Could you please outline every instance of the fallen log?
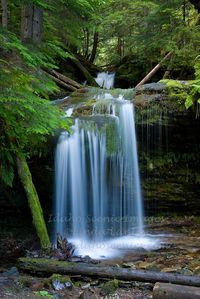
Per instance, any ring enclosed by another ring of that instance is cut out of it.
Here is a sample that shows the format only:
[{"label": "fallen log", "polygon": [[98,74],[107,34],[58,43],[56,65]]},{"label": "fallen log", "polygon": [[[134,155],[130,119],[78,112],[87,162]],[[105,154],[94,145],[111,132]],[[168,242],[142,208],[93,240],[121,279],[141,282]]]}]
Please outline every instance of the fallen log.
[{"label": "fallen log", "polygon": [[160,283],[156,283],[153,290],[153,299],[170,299],[168,298],[175,299],[200,299],[200,289],[196,287],[189,286],[185,286],[172,284]]},{"label": "fallen log", "polygon": [[136,88],[148,82],[153,76],[161,67],[162,63],[168,59],[172,56],[173,52],[169,52],[160,62],[160,63],[157,64],[145,77],[144,79],[137,84]]},{"label": "fallen log", "polygon": [[92,76],[93,74],[97,75],[96,74],[103,71],[102,68],[96,65],[89,60],[88,60],[80,54],[76,54],[76,58],[81,62],[81,64],[86,68],[88,69]]},{"label": "fallen log", "polygon": [[51,75],[52,74],[50,74],[46,72],[51,79],[55,81],[58,85],[67,90],[74,91],[75,91],[78,89],[73,86],[68,84],[63,81],[62,81],[56,77]]},{"label": "fallen log", "polygon": [[78,59],[74,59],[72,60],[73,62],[79,70],[80,70],[87,81],[89,85],[96,87],[100,87],[99,86],[93,77],[89,72],[81,63]]},{"label": "fallen log", "polygon": [[32,273],[35,273],[45,275],[50,275],[56,273],[66,275],[81,275],[94,277],[109,278],[114,278],[122,280],[134,281],[155,282],[164,282],[177,284],[184,285],[196,286],[200,286],[200,276],[187,276],[178,274],[148,271],[127,269],[125,268],[114,267],[89,264],[66,262],[54,260],[46,259],[42,259],[20,258],[18,261],[18,265],[19,269]]},{"label": "fallen log", "polygon": [[81,88],[83,86],[81,85],[75,81],[64,75],[54,70],[46,69],[45,68],[45,72],[46,72],[55,77],[61,81],[65,82],[65,83],[74,87],[77,89]]}]

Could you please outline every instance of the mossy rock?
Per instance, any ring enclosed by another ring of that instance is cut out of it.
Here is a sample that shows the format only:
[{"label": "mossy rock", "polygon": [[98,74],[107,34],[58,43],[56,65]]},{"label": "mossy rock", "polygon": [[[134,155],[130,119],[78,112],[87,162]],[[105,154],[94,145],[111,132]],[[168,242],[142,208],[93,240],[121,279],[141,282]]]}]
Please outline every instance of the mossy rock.
[{"label": "mossy rock", "polygon": [[105,296],[113,294],[118,289],[119,285],[119,281],[115,279],[110,281],[109,281],[103,284],[102,288],[101,286],[101,292],[100,290],[101,295]]},{"label": "mossy rock", "polygon": [[170,97],[171,100],[175,100],[180,102],[178,103],[185,103],[185,101],[187,97],[191,90],[192,82],[193,81],[183,81],[167,79],[168,80],[163,80],[159,81],[165,84],[166,84],[167,92]]},{"label": "mossy rock", "polygon": [[141,94],[159,94],[166,93],[167,85],[166,87],[166,82],[161,81],[157,83],[151,83],[142,85],[136,88],[136,95]]},{"label": "mossy rock", "polygon": [[20,286],[25,287],[30,287],[32,284],[34,280],[34,278],[29,276],[20,276],[19,281],[18,281]]},{"label": "mossy rock", "polygon": [[64,283],[68,282],[72,283],[71,278],[68,276],[57,274],[53,274],[49,279],[51,282],[55,280],[59,281],[60,283]]},{"label": "mossy rock", "polygon": [[84,116],[88,116],[92,114],[92,108],[91,106],[87,106],[85,105],[80,107],[76,109],[75,109],[72,115],[74,116],[72,117]]}]

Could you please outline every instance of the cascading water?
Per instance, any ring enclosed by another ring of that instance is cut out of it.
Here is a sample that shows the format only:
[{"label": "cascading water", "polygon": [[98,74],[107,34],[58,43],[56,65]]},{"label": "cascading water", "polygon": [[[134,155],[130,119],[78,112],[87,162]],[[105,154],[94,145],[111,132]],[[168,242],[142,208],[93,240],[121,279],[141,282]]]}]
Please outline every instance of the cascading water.
[{"label": "cascading water", "polygon": [[100,87],[102,87],[106,89],[110,89],[114,87],[114,85],[115,73],[102,72],[98,74],[96,79],[95,79],[97,83]]},{"label": "cascading water", "polygon": [[83,255],[88,254],[93,257],[99,258],[103,256],[109,257],[117,254],[119,247],[138,247],[152,246],[151,242],[144,237],[142,200],[137,150],[136,135],[133,104],[125,100],[121,95],[116,99],[109,93],[105,98],[98,101],[93,110],[93,116],[91,120],[76,119],[73,128],[74,133],[70,136],[66,133],[62,133],[57,146],[56,157],[56,203],[55,212],[57,221],[56,222],[55,233],[59,233],[63,236],[68,238],[77,247],[77,253]]}]

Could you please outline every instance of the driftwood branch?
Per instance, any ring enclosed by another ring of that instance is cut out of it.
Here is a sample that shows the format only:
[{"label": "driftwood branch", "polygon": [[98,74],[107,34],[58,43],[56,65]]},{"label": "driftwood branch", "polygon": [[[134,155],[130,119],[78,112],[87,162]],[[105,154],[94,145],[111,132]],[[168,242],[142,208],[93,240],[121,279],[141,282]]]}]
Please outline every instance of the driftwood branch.
[{"label": "driftwood branch", "polygon": [[175,299],[200,299],[200,290],[198,287],[186,286],[172,284],[160,283],[156,283],[153,290],[153,298],[156,299],[170,299],[168,298]]},{"label": "driftwood branch", "polygon": [[196,286],[200,286],[200,276],[188,276],[170,273],[166,273],[158,272],[137,270],[127,269],[115,267],[97,265],[85,264],[79,264],[46,259],[41,259],[19,258],[18,265],[21,270],[26,271],[32,273],[38,273],[45,274],[49,275],[55,273],[67,275],[81,275],[95,277],[110,278],[114,278],[122,280],[126,280],[130,281],[132,280],[136,281],[153,282],[164,282],[183,285]]},{"label": "driftwood branch", "polygon": [[160,68],[164,61],[166,61],[168,59],[172,56],[173,52],[169,52],[160,62],[160,63],[157,64],[145,77],[142,81],[138,83],[136,87],[138,87],[148,82],[153,76]]}]

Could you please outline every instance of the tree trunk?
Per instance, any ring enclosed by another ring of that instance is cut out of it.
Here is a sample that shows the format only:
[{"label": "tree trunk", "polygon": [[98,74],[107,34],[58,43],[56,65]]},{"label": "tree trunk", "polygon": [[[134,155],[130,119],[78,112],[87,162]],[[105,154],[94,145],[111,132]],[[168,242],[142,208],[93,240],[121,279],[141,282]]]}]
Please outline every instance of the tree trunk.
[{"label": "tree trunk", "polygon": [[136,87],[138,87],[148,82],[153,76],[160,68],[163,62],[170,58],[173,52],[169,52],[161,61],[161,62],[154,67],[145,77]]},{"label": "tree trunk", "polygon": [[2,27],[6,29],[7,29],[8,23],[8,4],[7,0],[1,0],[2,10]]},{"label": "tree trunk", "polygon": [[168,298],[175,299],[200,299],[200,289],[196,287],[186,286],[172,284],[160,283],[156,283],[153,290],[153,299],[170,299]]},{"label": "tree trunk", "polygon": [[31,40],[32,38],[32,34],[33,27],[32,29],[33,12],[33,5],[27,5],[22,8],[22,13],[21,30],[21,38],[23,42],[27,42]]},{"label": "tree trunk", "polygon": [[80,62],[78,59],[74,59],[72,60],[73,62],[79,70],[80,70],[87,81],[89,85],[97,87],[99,87],[99,85],[98,85],[93,77],[88,71]]},{"label": "tree trunk", "polygon": [[31,41],[35,43],[39,43],[41,42],[42,34],[43,13],[43,11],[41,9],[34,5],[27,5],[23,7],[22,12],[21,32],[21,37],[23,42],[29,42]]},{"label": "tree trunk", "polygon": [[37,44],[41,43],[42,37],[43,18],[43,10],[40,8],[36,6],[34,6],[33,21],[33,27],[32,38],[33,42]]},{"label": "tree trunk", "polygon": [[33,223],[36,229],[38,237],[39,237],[42,250],[43,249],[49,249],[51,246],[46,226],[44,219],[43,213],[37,193],[37,192],[33,183],[31,174],[27,163],[24,157],[17,157],[17,167],[19,176],[27,196],[28,200],[29,206],[31,210],[33,221]]},{"label": "tree trunk", "polygon": [[90,36],[88,28],[86,28],[85,44],[85,57],[87,58],[88,57],[89,47],[89,36]]},{"label": "tree trunk", "polygon": [[118,37],[117,48],[117,53],[120,57],[121,59],[122,55],[122,41],[120,37]]},{"label": "tree trunk", "polygon": [[116,267],[96,265],[65,262],[58,261],[54,260],[44,259],[40,259],[20,258],[18,263],[21,270],[29,271],[31,273],[38,273],[45,274],[49,275],[55,273],[66,275],[79,275],[95,277],[110,278],[114,278],[122,280],[134,281],[155,282],[169,282],[183,285],[200,286],[200,276],[186,276],[177,274],[149,271],[135,270]]},{"label": "tree trunk", "polygon": [[95,31],[93,39],[93,46],[91,55],[90,60],[91,64],[92,62],[93,64],[96,57],[98,45],[99,39],[99,35],[97,31]]}]

